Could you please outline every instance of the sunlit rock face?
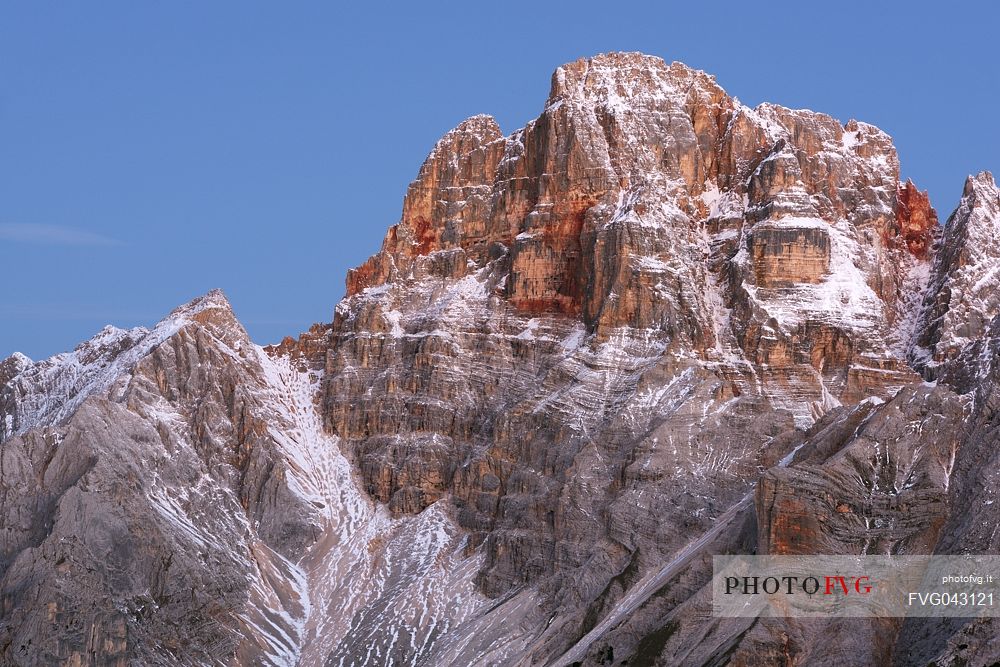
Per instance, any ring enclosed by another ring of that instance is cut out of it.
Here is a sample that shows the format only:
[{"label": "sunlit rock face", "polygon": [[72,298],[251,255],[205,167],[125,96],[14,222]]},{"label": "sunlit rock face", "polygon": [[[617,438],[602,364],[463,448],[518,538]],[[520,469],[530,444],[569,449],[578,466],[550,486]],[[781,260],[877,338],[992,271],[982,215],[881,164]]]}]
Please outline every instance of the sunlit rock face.
[{"label": "sunlit rock face", "polygon": [[830,624],[710,619],[711,553],[906,553],[998,547],[984,524],[997,518],[981,500],[998,482],[979,462],[996,456],[1000,197],[989,173],[969,178],[959,207],[942,228],[926,194],[901,178],[892,139],[872,125],[766,104],[750,109],[731,97],[708,74],[645,55],[614,52],[559,67],[538,118],[506,135],[488,115],[470,118],[439,140],[419,171],[379,252],[351,272],[332,321],[265,349],[252,343],[218,291],[180,308],[152,329],[105,329],[73,352],[36,362],[16,354],[0,364],[0,654],[11,664],[169,664],[636,664],[839,664],[859,654],[871,665],[987,656],[992,626],[945,627],[842,621]]}]

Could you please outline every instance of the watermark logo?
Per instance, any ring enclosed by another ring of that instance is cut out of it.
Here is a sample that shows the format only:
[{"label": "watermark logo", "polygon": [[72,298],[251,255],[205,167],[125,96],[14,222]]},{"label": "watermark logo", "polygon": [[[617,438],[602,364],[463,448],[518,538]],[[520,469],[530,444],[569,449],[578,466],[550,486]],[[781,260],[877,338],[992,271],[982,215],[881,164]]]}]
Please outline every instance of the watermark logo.
[{"label": "watermark logo", "polygon": [[1000,616],[1000,557],[996,556],[715,556],[713,562],[713,615],[727,617],[783,616],[788,617],[863,617]]}]

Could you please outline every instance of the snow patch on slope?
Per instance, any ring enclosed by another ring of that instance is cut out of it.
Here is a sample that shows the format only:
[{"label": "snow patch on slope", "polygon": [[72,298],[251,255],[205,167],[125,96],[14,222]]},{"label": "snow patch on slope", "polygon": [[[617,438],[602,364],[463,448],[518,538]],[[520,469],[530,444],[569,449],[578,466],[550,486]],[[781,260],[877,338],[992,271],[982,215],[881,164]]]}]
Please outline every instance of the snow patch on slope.
[{"label": "snow patch on slope", "polygon": [[[874,330],[883,319],[883,302],[867,283],[864,275],[853,260],[860,255],[861,249],[847,221],[840,218],[834,225],[817,218],[786,217],[778,220],[768,220],[759,224],[771,226],[823,229],[829,235],[831,248],[829,270],[819,283],[799,283],[789,287],[777,289],[766,289],[744,282],[743,287],[758,306],[778,323],[783,330],[789,333],[809,319],[828,321],[842,327],[858,330]],[[736,260],[749,263],[749,256],[744,246]]]},{"label": "snow patch on slope", "polygon": [[318,509],[322,535],[290,572],[301,572],[301,618],[297,620],[300,630],[296,665],[358,665],[417,664],[433,650],[440,635],[475,615],[489,602],[476,590],[473,580],[481,565],[481,556],[464,556],[465,537],[450,518],[445,500],[440,501],[417,516],[395,518],[362,491],[350,462],[340,450],[339,438],[326,433],[314,402],[321,379],[319,373],[296,371],[285,357],[272,358],[258,347],[258,357],[274,397],[268,403],[277,411],[271,433],[289,462],[289,487]]}]

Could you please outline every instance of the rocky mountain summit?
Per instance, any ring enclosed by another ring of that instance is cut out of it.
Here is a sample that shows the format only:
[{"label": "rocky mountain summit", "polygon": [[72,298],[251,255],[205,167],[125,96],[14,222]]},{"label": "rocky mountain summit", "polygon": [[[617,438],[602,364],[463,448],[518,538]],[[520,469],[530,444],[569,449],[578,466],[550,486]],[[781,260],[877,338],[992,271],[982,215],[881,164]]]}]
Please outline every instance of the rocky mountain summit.
[{"label": "rocky mountain summit", "polygon": [[470,118],[439,140],[423,165],[378,253],[350,273],[332,321],[266,349],[252,343],[219,291],[182,306],[151,330],[107,328],[75,350],[37,363],[16,354],[0,366],[0,664],[523,665],[616,664],[708,665],[987,664],[1000,659],[999,631],[989,620],[964,622],[712,618],[712,553],[841,554],[996,553],[1000,389],[1000,193],[990,173],[969,177],[957,209],[942,227],[925,193],[901,176],[891,137],[869,124],[766,104],[750,109],[725,93],[710,75],[645,55],[614,53],[560,66],[540,117],[507,136],[488,115]]}]

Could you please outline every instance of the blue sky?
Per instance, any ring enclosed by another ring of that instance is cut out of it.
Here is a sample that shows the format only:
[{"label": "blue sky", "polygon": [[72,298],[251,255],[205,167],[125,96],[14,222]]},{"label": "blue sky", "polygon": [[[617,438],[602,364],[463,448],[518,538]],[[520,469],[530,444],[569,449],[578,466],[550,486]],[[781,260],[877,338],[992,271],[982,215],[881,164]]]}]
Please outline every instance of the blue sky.
[{"label": "blue sky", "polygon": [[398,219],[403,192],[438,137],[470,114],[491,113],[508,133],[539,114],[553,69],[564,62],[609,50],[639,50],[706,70],[748,105],[769,101],[874,123],[895,137],[905,176],[928,188],[942,218],[955,206],[967,173],[1000,169],[1000,86],[995,32],[1000,13],[993,2],[939,3],[667,2],[637,3],[438,3],[222,2],[103,2],[95,3],[2,2],[0,14],[0,359],[16,349],[37,358],[71,348],[106,324],[150,325],[177,305],[218,286],[225,290],[254,339],[265,344],[329,319],[344,290],[345,271],[376,251],[387,227]]}]

